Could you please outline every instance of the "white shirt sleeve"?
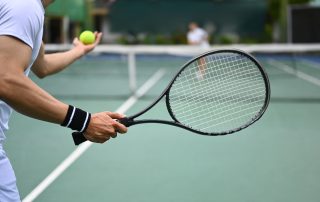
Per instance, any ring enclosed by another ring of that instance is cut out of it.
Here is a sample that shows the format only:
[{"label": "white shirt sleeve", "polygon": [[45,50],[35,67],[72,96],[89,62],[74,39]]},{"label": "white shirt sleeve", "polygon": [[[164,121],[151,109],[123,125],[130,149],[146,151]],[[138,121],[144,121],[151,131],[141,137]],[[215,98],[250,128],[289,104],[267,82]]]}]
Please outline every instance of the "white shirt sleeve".
[{"label": "white shirt sleeve", "polygon": [[10,0],[0,0],[0,35],[9,35],[15,37],[19,39],[28,45],[33,49],[34,48],[34,44],[40,31],[42,31],[44,10],[43,9],[37,0],[32,1]]}]

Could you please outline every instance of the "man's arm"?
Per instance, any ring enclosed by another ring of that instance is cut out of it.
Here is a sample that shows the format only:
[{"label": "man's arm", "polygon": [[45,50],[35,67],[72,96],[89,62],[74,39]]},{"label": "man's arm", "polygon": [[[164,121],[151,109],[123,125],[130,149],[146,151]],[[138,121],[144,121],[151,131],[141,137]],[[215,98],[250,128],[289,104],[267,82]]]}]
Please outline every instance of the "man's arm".
[{"label": "man's arm", "polygon": [[[17,111],[30,117],[58,124],[61,124],[64,120],[66,116],[68,108],[67,104],[63,103],[56,99],[39,87],[24,74],[25,69],[28,67],[32,51],[30,47],[14,37],[6,36],[0,36],[0,99],[4,101]],[[122,133],[126,132],[126,127],[114,120],[123,117],[117,113],[105,112],[101,113],[93,114],[85,135],[89,140],[100,143],[106,141],[118,131]]]},{"label": "man's arm", "polygon": [[64,119],[68,106],[55,99],[39,87],[26,76],[23,74],[28,65],[30,60],[32,51],[30,47],[19,40],[15,38],[7,36],[0,36],[0,99],[4,101],[19,112],[31,117],[55,123],[61,123]]},{"label": "man's arm", "polygon": [[37,58],[37,59],[33,65],[32,70],[39,78],[43,78],[49,75],[51,75],[57,73],[61,71],[67,67],[75,61],[94,49],[99,43],[101,39],[102,34],[100,33],[95,32],[96,39],[94,44],[89,45],[85,45],[78,40],[78,38],[75,38],[73,42],[74,47],[70,50],[65,52],[48,54],[45,54],[45,51],[44,44],[42,44],[39,54]]}]

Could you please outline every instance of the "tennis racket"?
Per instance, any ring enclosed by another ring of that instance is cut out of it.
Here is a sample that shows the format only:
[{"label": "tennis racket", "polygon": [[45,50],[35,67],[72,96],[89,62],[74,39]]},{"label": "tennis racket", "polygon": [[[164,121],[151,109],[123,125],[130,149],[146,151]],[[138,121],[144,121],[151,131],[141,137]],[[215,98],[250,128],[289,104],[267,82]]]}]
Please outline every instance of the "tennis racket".
[{"label": "tennis racket", "polygon": [[[202,135],[214,136],[230,134],[242,130],[260,119],[268,107],[270,96],[270,86],[268,77],[264,69],[254,57],[249,54],[239,50],[219,50],[207,52],[192,59],[181,68],[163,92],[153,103],[137,114],[118,120],[119,122],[128,127],[138,124],[151,123],[155,123],[166,124],[179,127]],[[136,120],[139,117],[151,109],[164,97],[167,110],[173,120],[144,119]],[[76,146],[87,140],[82,133],[74,132],[73,137]]]}]

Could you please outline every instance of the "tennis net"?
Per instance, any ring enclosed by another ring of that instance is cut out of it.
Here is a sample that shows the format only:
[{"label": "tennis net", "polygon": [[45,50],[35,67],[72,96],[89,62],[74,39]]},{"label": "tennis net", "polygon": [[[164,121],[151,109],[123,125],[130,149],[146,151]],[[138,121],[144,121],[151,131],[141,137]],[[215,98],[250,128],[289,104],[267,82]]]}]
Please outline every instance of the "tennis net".
[{"label": "tennis net", "polygon": [[[152,92],[159,94],[183,64],[193,57],[207,51],[222,49],[239,49],[250,53],[256,57],[268,73],[271,81],[272,93],[272,100],[279,101],[316,101],[320,100],[318,89],[320,86],[320,57],[320,44],[276,44],[248,45],[236,44],[238,45],[213,46],[207,49],[191,46],[152,46],[136,45],[132,46],[116,45],[100,45],[91,53],[77,62],[70,68],[65,71],[53,81],[39,81],[55,95],[59,97],[71,97],[85,98],[89,99],[110,97],[115,98],[123,98],[135,93],[137,88],[153,74],[160,69],[166,71],[165,82]],[[57,52],[71,49],[71,45],[56,45],[52,44],[46,46],[46,52]],[[311,89],[309,85],[318,87]]]}]

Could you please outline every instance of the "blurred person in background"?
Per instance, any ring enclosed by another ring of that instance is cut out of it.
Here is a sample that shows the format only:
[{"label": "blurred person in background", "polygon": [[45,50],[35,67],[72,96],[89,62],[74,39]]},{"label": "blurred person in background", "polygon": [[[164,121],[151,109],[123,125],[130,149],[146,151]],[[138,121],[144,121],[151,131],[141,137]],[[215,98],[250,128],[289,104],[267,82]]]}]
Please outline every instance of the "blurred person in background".
[{"label": "blurred person in background", "polygon": [[[192,21],[189,25],[189,30],[187,34],[187,40],[189,45],[194,45],[199,46],[202,48],[209,48],[208,35],[208,33],[203,29],[199,27],[197,23],[193,22]],[[198,61],[198,67],[197,78],[201,80],[204,79],[206,66],[206,63],[203,58]]]},{"label": "blurred person in background", "polygon": [[208,33],[203,29],[199,27],[197,23],[193,22],[192,21],[189,25],[189,30],[187,34],[187,38],[188,44],[193,45],[198,45],[204,48],[208,48],[209,46],[208,37]]}]

